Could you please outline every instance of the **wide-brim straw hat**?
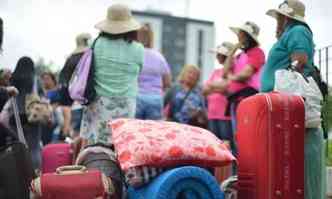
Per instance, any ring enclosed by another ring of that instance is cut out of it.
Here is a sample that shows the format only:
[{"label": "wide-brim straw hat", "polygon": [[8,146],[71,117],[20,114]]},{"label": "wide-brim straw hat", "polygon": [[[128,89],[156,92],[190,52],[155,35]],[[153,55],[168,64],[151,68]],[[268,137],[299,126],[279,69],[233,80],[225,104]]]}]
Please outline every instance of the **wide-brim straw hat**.
[{"label": "wide-brim straw hat", "polygon": [[247,33],[258,43],[259,43],[258,37],[259,35],[260,29],[258,25],[253,22],[247,21],[249,22],[247,22],[243,25],[240,27],[230,27],[230,28],[234,33],[238,35],[241,32],[239,31],[243,31]]},{"label": "wide-brim straw hat", "polygon": [[72,53],[72,54],[76,54],[84,52],[87,50],[88,46],[86,45],[87,41],[91,39],[92,38],[90,34],[88,33],[82,33],[78,35],[77,34],[76,41],[76,45],[77,47],[75,49]]},{"label": "wide-brim straw hat", "polygon": [[303,23],[306,23],[305,18],[305,6],[301,1],[297,0],[286,0],[286,1],[281,4],[280,4],[278,9],[272,9],[268,10],[266,14],[272,17],[277,19],[278,14],[280,14],[295,20],[299,21]]},{"label": "wide-brim straw hat", "polygon": [[233,48],[234,50],[235,45],[230,42],[224,42],[218,46],[214,49],[211,49],[210,51],[211,53],[220,54],[225,56],[229,56],[232,50]]},{"label": "wide-brim straw hat", "polygon": [[131,11],[128,6],[121,4],[115,4],[108,8],[107,14],[107,18],[104,20],[96,24],[95,27],[103,32],[105,32],[111,34],[121,34],[133,31],[139,30],[141,27],[140,23],[133,18]]}]

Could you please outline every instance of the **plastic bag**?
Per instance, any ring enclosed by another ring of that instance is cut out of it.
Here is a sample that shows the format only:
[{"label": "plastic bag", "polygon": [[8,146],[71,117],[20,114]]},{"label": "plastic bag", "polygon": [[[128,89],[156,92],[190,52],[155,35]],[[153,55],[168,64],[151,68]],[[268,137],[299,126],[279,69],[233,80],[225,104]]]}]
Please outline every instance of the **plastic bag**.
[{"label": "plastic bag", "polygon": [[321,110],[322,106],[321,104],[323,97],[315,81],[312,77],[305,77],[297,71],[289,69],[282,69],[276,71],[275,76],[275,85],[274,90],[283,93],[302,96],[304,98],[305,110],[305,128],[318,128],[321,124]]}]

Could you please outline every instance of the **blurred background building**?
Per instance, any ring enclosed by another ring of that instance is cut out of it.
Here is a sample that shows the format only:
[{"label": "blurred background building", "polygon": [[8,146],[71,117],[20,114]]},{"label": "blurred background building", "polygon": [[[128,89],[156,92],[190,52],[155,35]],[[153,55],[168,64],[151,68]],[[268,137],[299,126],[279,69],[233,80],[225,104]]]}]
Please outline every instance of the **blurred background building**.
[{"label": "blurred background building", "polygon": [[154,32],[154,47],[164,55],[169,63],[172,71],[173,80],[176,78],[184,64],[193,64],[199,66],[202,71],[202,76],[201,80],[206,80],[214,67],[214,54],[209,53],[209,49],[215,48],[215,27],[213,22],[209,21],[192,19],[183,17],[177,17],[173,16],[169,13],[150,10],[145,11],[134,11],[133,14],[141,23],[150,25]]}]

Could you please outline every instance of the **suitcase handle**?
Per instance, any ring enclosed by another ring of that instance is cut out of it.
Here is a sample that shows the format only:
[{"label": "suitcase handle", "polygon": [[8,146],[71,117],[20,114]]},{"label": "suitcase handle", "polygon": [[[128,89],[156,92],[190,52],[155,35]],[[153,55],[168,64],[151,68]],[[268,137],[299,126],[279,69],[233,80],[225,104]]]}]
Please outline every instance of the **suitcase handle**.
[{"label": "suitcase handle", "polygon": [[72,165],[70,166],[63,166],[56,169],[56,173],[59,175],[67,175],[78,174],[86,172],[87,168],[85,166],[77,165]]}]

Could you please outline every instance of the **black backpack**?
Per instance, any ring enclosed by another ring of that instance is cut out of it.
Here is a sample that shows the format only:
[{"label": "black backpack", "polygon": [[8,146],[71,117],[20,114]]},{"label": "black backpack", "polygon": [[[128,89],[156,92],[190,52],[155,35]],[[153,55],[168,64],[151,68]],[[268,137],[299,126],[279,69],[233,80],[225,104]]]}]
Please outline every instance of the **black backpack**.
[{"label": "black backpack", "polygon": [[[320,90],[323,97],[323,104],[325,104],[327,100],[329,94],[328,87],[328,86],[326,82],[322,80],[322,76],[320,70],[317,66],[314,66],[314,71],[309,75],[313,77],[313,78],[317,84]],[[321,116],[322,118],[322,127],[324,134],[324,139],[328,139],[328,134],[327,125],[325,121],[326,121],[325,115],[322,110]]]}]

